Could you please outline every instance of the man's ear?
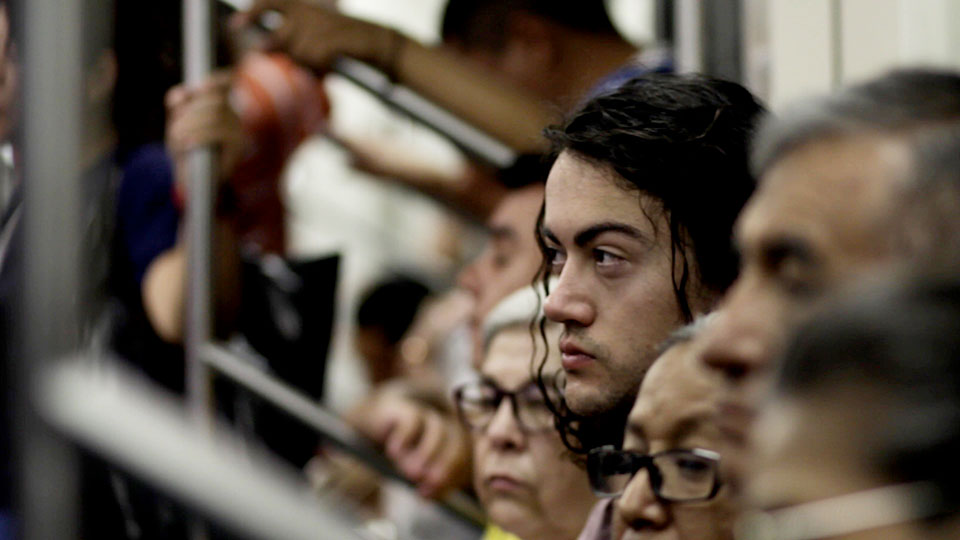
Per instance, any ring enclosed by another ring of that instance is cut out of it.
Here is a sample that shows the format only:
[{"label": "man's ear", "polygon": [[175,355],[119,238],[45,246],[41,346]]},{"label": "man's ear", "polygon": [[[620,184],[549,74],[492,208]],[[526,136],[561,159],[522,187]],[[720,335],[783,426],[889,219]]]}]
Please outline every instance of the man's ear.
[{"label": "man's ear", "polygon": [[532,66],[554,66],[560,59],[560,50],[559,36],[554,24],[542,17],[521,11],[517,11],[509,15],[507,23],[507,47],[513,49],[514,54],[522,53],[526,61]]},{"label": "man's ear", "polygon": [[86,96],[89,104],[95,104],[107,101],[111,98],[117,81],[118,72],[116,56],[112,50],[107,49],[101,52],[99,56],[88,69],[85,75]]}]

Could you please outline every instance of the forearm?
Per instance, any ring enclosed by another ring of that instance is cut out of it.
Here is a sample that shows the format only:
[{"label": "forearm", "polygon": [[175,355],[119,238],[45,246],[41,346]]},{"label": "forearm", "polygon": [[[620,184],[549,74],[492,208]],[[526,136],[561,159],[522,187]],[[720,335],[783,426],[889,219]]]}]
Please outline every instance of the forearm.
[{"label": "forearm", "polygon": [[[185,332],[186,294],[188,265],[187,261],[188,245],[182,235],[177,244],[159,255],[148,267],[141,286],[143,305],[149,321],[158,335],[164,340],[171,343],[183,343]],[[211,243],[213,280],[215,331],[221,335],[228,333],[233,326],[240,302],[240,260],[236,237],[231,226],[227,221],[218,219],[215,224]]]},{"label": "forearm", "polygon": [[271,34],[271,45],[289,55],[297,62],[317,70],[328,70],[337,56],[349,56],[372,63],[421,95],[522,153],[537,153],[544,149],[545,143],[540,136],[541,130],[555,120],[550,106],[540,99],[494,76],[480,67],[442,47],[428,47],[402,36],[393,30],[343,15],[334,10],[305,1],[275,0],[256,0],[253,6],[238,19],[239,24],[251,24],[268,11],[279,11],[283,16],[283,24]]},{"label": "forearm", "polygon": [[546,102],[486,72],[460,57],[440,47],[427,47],[413,40],[404,38],[395,55],[394,73],[398,81],[476,127],[502,141],[519,153],[537,153],[545,150],[546,142],[541,135],[543,128],[558,120]]},{"label": "forearm", "polygon": [[428,176],[405,178],[398,178],[401,182],[440,202],[461,212],[473,219],[484,222],[508,190],[503,185],[499,183],[492,172],[469,165],[463,172],[461,178],[453,180],[443,177],[432,177]]}]

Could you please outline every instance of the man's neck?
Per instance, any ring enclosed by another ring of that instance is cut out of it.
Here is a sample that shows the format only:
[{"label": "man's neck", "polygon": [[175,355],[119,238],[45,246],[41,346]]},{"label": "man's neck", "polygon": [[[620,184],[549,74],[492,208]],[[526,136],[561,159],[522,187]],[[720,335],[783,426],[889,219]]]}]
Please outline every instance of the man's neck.
[{"label": "man's neck", "polygon": [[577,435],[585,451],[602,446],[611,445],[617,448],[622,447],[624,432],[628,417],[636,398],[637,393],[633,392],[623,398],[609,410],[583,418]]}]

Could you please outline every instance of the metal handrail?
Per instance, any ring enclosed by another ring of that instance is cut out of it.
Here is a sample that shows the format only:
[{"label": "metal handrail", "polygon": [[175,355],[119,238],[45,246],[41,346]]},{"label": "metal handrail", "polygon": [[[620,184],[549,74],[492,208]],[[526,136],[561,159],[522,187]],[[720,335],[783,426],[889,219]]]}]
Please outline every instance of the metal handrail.
[{"label": "metal handrail", "polygon": [[340,57],[333,63],[333,71],[371,94],[388,106],[444,137],[470,157],[497,168],[507,168],[516,161],[516,152],[505,144],[423,97],[411,89],[390,79],[386,74],[364,62],[346,57]]},{"label": "metal handrail", "polygon": [[[214,344],[203,347],[200,357],[212,368],[314,430],[325,440],[363,463],[385,477],[411,487],[416,487],[411,481],[402,475],[371,445],[369,441],[335,415],[327,411],[301,392],[277,378],[259,370],[252,361],[246,360],[242,355]],[[437,501],[438,505],[456,518],[479,529],[484,524],[484,515],[476,500],[462,492],[456,491]]]},{"label": "metal handrail", "polygon": [[46,370],[36,393],[35,402],[44,419],[59,431],[119,468],[130,473],[193,509],[220,526],[248,537],[264,539],[311,540],[321,538],[364,540],[363,523],[318,498],[303,478],[275,457],[249,449],[230,430],[214,428],[199,430],[185,408],[171,395],[166,395],[137,378],[116,368],[89,369],[83,360],[72,359]]}]

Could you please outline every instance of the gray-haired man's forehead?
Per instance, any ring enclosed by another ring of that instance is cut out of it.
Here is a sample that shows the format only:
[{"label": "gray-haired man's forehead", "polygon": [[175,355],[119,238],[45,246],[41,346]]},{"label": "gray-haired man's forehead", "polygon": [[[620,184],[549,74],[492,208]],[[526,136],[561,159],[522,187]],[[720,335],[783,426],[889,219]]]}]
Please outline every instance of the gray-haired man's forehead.
[{"label": "gray-haired man's forehead", "polygon": [[849,87],[833,94],[799,102],[777,116],[768,116],[762,123],[754,139],[751,161],[754,174],[758,177],[773,164],[793,149],[813,141],[834,137],[869,132],[893,132],[910,131],[928,126],[960,121],[960,73],[929,70],[897,70],[865,83]]},{"label": "gray-haired man's forehead", "polygon": [[955,267],[960,265],[960,121],[949,125],[926,130],[913,138],[910,148],[912,156],[910,179],[906,184],[899,210],[905,213],[896,217],[910,224],[902,230],[913,232],[919,242],[919,255],[932,265],[950,266]]}]

